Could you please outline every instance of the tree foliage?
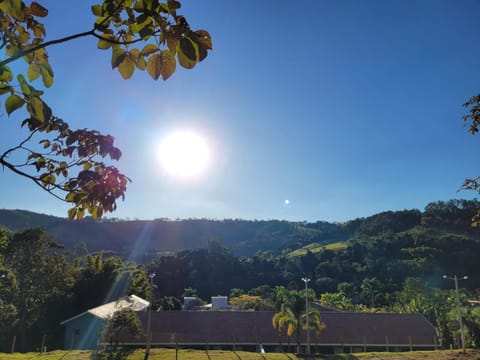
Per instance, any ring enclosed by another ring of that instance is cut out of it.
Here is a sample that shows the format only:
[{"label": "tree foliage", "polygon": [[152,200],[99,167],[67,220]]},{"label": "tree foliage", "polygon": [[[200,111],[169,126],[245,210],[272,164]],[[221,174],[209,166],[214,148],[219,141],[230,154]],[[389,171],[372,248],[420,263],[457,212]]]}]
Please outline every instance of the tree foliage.
[{"label": "tree foliage", "polygon": [[[300,330],[302,329],[307,330],[307,324],[306,322],[307,316],[305,296],[305,292],[296,290],[288,290],[282,287],[276,287],[277,298],[281,301],[280,310],[272,317],[272,326],[279,331],[279,333],[285,329],[288,337],[292,336],[295,332],[297,345],[297,352],[299,352],[300,346]],[[321,317],[319,311],[311,306],[308,310],[308,329],[312,329],[319,335],[325,327],[325,324],[321,322]],[[315,300],[315,293],[311,288],[307,295],[310,301]]]},{"label": "tree foliage", "polygon": [[4,276],[1,280],[7,285],[0,287],[0,295],[4,302],[3,307],[9,311],[10,317],[14,316],[13,329],[20,337],[20,344],[25,350],[27,329],[37,322],[45,308],[47,301],[54,297],[64,295],[73,282],[71,267],[65,255],[52,239],[43,229],[32,229],[21,233],[15,234],[9,238],[7,246],[0,251],[3,256],[5,269]]},{"label": "tree foliage", "polygon": [[126,338],[131,337],[138,339],[144,335],[140,321],[136,313],[132,309],[126,308],[115,312],[111,318],[109,318],[101,334],[102,340],[110,344],[110,356],[108,357],[112,359],[117,358],[123,358],[123,353],[118,351],[119,344]]},{"label": "tree foliage", "polygon": [[[463,116],[463,120],[469,131],[473,136],[479,131],[480,123],[480,94],[479,94],[472,97],[466,102],[462,105],[469,110],[467,114]],[[472,178],[467,178],[462,185],[460,189],[467,190],[473,190],[480,194],[480,176]],[[480,223],[480,210],[478,207],[473,215],[472,222],[472,226],[477,227]]]},{"label": "tree foliage", "polygon": [[[46,27],[39,21],[48,15],[48,10],[35,0],[29,4],[21,0],[5,0],[0,3],[0,47],[5,55],[0,60],[0,94],[6,112],[9,116],[23,108],[26,117],[20,124],[28,130],[24,140],[0,154],[0,165],[30,180],[51,194],[71,204],[68,214],[69,218],[82,219],[87,212],[95,218],[101,217],[103,213],[115,211],[117,200],[124,198],[129,179],[115,167],[104,162],[108,159],[117,161],[121,156],[121,151],[114,144],[114,136],[102,134],[95,130],[83,129],[73,130],[66,121],[55,115],[52,109],[42,98],[44,91],[54,84],[54,72],[49,60],[47,47],[87,36],[96,38],[98,49],[111,50],[111,65],[125,79],[131,78],[135,70],[146,71],[154,79],[167,79],[175,72],[177,61],[183,68],[190,69],[205,58],[212,45],[209,33],[204,30],[192,30],[184,16],[177,14],[181,4],[175,0],[163,2],[156,0],[103,0],[102,4],[91,6],[94,18],[91,30],[58,39],[46,41]],[[22,58],[27,66],[26,74],[15,73],[9,64]]]}]

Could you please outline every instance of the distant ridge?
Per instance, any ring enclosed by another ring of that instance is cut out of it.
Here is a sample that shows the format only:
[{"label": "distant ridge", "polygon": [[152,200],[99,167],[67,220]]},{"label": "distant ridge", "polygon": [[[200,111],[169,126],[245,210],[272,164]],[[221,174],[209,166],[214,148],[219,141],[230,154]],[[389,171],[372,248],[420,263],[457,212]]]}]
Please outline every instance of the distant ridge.
[{"label": "distant ridge", "polygon": [[[150,257],[160,252],[171,252],[207,246],[208,242],[212,240],[218,241],[222,246],[229,248],[238,256],[250,256],[259,250],[279,251],[285,248],[302,246],[309,242],[322,242],[320,229],[307,229],[303,224],[285,221],[273,220],[250,221],[246,220],[216,220],[198,219],[176,220],[108,220],[95,221],[90,218],[79,221],[71,221],[67,219],[23,210],[10,210],[0,209],[0,226],[7,228],[14,232],[18,232],[35,227],[42,227],[52,234],[58,243],[71,250],[80,244],[85,244],[89,252],[108,251],[125,258],[141,262],[146,261],[145,257]],[[337,225],[318,222],[326,229],[336,229]]]},{"label": "distant ridge", "polygon": [[121,257],[125,259],[143,263],[147,262],[161,253],[208,247],[208,242],[214,240],[238,256],[252,256],[258,251],[270,251],[275,254],[285,251],[291,254],[294,250],[301,249],[295,253],[300,255],[318,251],[330,244],[340,250],[346,246],[343,242],[354,240],[371,241],[399,236],[422,236],[442,241],[453,237],[476,242],[480,233],[480,228],[471,228],[471,219],[476,210],[480,208],[480,203],[476,200],[450,200],[430,203],[426,206],[424,211],[416,210],[386,211],[364,218],[359,218],[343,223],[331,223],[319,221],[313,223],[276,220],[219,220],[197,219],[175,220],[162,219],[152,220],[128,220],[108,219],[97,221],[87,218],[81,221],[71,221],[67,219],[23,210],[0,210],[0,225],[16,232],[35,227],[43,227],[54,236],[57,242],[71,251],[80,248],[84,251],[93,252],[104,251]]},{"label": "distant ridge", "polygon": [[15,210],[0,209],[0,226],[5,227],[15,232],[24,230],[29,228],[40,227],[47,227],[53,224],[60,223],[66,219],[61,218],[50,215],[42,214],[25,210],[13,209]]}]

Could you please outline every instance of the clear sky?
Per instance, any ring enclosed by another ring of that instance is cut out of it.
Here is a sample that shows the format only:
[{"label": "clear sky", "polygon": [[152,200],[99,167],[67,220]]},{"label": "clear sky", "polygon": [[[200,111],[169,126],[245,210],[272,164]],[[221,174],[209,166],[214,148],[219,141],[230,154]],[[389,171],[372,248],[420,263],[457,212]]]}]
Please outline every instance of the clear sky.
[{"label": "clear sky", "polygon": [[[124,202],[119,201],[117,212],[110,216],[122,218],[227,218],[343,221],[388,210],[421,209],[431,201],[475,197],[473,192],[456,193],[464,179],[480,174],[477,164],[480,136],[471,136],[460,120],[465,111],[461,104],[480,91],[479,1],[473,0],[297,0],[182,0],[182,11],[194,29],[207,29],[212,36],[214,49],[194,70],[178,69],[168,81],[153,81],[146,73],[138,72],[127,82],[110,66],[110,51],[96,50],[96,39],[86,38],[49,48],[50,61],[55,71],[55,82],[45,98],[56,114],[69,122],[72,128],[93,128],[113,135],[124,154],[117,166],[132,179]],[[202,175],[185,180],[166,174],[156,151],[162,138],[178,129],[193,131],[206,139],[212,157]],[[4,170],[0,174],[0,208],[23,209],[66,217],[68,206],[45,193],[31,183]],[[49,1],[39,1],[51,11],[45,20],[48,40],[90,29],[93,19],[89,8],[95,1]],[[18,131],[21,113],[10,117],[2,116],[1,144],[14,144],[16,138],[26,133]]]}]

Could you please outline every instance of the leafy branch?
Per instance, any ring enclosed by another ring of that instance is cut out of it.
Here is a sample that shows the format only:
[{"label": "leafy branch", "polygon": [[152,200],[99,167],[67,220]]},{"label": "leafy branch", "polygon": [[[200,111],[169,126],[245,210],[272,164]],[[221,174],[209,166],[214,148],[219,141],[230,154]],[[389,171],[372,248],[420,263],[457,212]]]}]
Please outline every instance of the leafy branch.
[{"label": "leafy branch", "polygon": [[[96,218],[116,209],[116,199],[124,199],[128,178],[114,167],[105,164],[102,159],[119,160],[122,152],[114,146],[114,138],[110,135],[103,135],[94,130],[71,130],[67,123],[54,115],[52,109],[41,99],[44,91],[33,87],[31,83],[41,78],[44,89],[53,86],[54,75],[46,49],[50,46],[67,42],[81,37],[92,36],[98,39],[97,47],[104,50],[111,49],[111,69],[117,69],[124,79],[130,78],[136,70],[145,70],[154,79],[167,79],[175,72],[177,60],[182,67],[190,69],[205,58],[212,47],[210,35],[206,30],[193,31],[184,17],[176,14],[181,4],[174,0],[163,2],[156,0],[103,0],[102,4],[92,6],[92,12],[96,19],[91,30],[49,41],[43,41],[46,33],[44,25],[36,19],[48,16],[48,10],[34,0],[28,7],[23,0],[5,0],[0,3],[0,47],[5,49],[6,58],[0,61],[0,96],[6,96],[4,104],[8,116],[23,107],[29,115],[21,124],[29,129],[29,134],[20,144],[5,151],[0,156],[0,164],[16,174],[27,178],[55,197],[72,204],[68,214],[69,218],[82,219],[87,212]],[[28,66],[26,75],[13,73],[8,64],[23,58]],[[26,160],[18,165],[11,162],[9,157],[22,152],[26,153]],[[40,133],[45,135],[33,148],[26,145]],[[140,42],[145,43],[142,49],[131,47]],[[38,152],[37,146],[44,149]]]}]

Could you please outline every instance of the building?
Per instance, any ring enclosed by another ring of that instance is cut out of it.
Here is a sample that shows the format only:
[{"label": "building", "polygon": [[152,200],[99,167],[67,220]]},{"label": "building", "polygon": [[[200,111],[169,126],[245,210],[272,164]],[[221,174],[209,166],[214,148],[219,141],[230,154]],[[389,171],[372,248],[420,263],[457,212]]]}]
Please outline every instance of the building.
[{"label": "building", "polygon": [[[294,335],[289,339],[284,331],[280,333],[272,328],[272,318],[275,312],[265,311],[169,311],[165,312],[151,312],[152,347],[176,346],[187,347],[256,350],[261,343],[267,351],[295,351],[296,339]],[[310,343],[313,351],[325,353],[375,351],[427,350],[436,348],[438,343],[436,330],[422,314],[415,314],[344,312],[327,311],[320,314],[326,327],[318,337],[314,331],[310,331]],[[140,319],[146,330],[147,313],[139,313]],[[306,332],[302,330],[300,336],[301,345],[306,346]],[[128,344],[135,346],[143,346],[144,341],[132,341]]]},{"label": "building", "polygon": [[61,322],[65,327],[65,349],[96,349],[98,344],[101,331],[107,319],[111,317],[116,311],[126,308],[130,308],[135,311],[143,311],[148,308],[149,302],[135,295],[131,295],[127,297],[88,310],[82,313]]},{"label": "building", "polygon": [[[181,347],[231,349],[257,351],[261,347],[268,351],[283,351],[294,352],[296,348],[296,335],[288,338],[285,331],[279,332],[272,327],[273,311],[192,310],[183,311],[151,311],[151,335],[153,347],[168,347],[177,346]],[[320,311],[322,321],[327,326],[318,337],[314,331],[310,331],[310,343],[312,351],[326,353],[377,351],[426,350],[437,348],[438,342],[436,330],[422,314],[415,314],[345,312],[315,304],[311,304]],[[61,322],[66,326],[65,349],[97,349],[99,342],[99,334],[105,322],[116,311],[128,306],[137,312],[146,333],[149,312],[144,311],[150,305],[147,301],[133,295],[128,298],[97,307]],[[145,339],[136,340],[132,339],[125,341],[126,346],[145,347]],[[303,348],[306,344],[306,331],[300,330],[300,343]],[[223,297],[218,304],[224,305]]]}]

